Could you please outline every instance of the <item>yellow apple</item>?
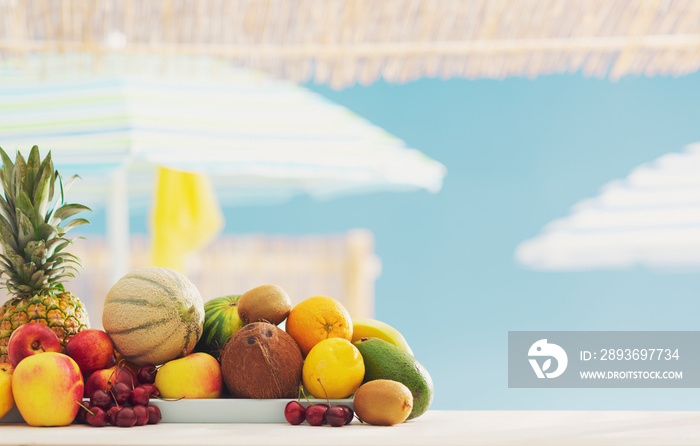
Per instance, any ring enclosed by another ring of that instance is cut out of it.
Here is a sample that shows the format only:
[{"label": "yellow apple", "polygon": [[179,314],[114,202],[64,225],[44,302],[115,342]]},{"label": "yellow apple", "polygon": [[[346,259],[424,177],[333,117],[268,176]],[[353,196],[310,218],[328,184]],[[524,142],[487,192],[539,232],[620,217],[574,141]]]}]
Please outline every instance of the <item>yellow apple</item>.
[{"label": "yellow apple", "polygon": [[155,384],[159,391],[161,396],[167,398],[190,398],[194,399],[209,398],[218,398],[221,394],[223,383],[219,362],[212,356],[206,353],[199,352],[177,359],[168,362],[161,366],[156,375]]},{"label": "yellow apple", "polygon": [[7,414],[14,406],[15,402],[13,397],[11,384],[12,378],[12,367],[10,363],[0,363],[0,418]]},{"label": "yellow apple", "polygon": [[76,362],[67,355],[54,352],[47,352],[24,358],[16,367],[12,377],[12,391],[17,408],[24,419],[30,426],[64,426],[70,424],[75,418],[80,407],[77,403],[83,400],[84,384],[80,369]]}]

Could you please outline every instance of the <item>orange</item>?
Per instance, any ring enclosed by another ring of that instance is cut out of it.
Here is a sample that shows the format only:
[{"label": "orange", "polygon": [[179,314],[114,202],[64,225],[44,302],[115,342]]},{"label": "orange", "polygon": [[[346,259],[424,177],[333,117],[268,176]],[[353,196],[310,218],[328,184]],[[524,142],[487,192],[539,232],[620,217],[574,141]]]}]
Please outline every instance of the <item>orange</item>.
[{"label": "orange", "polygon": [[337,337],[350,341],[352,337],[352,322],[348,310],[338,301],[328,296],[315,296],[302,301],[291,310],[286,322],[286,330],[298,344],[305,357],[317,343],[325,339]]}]

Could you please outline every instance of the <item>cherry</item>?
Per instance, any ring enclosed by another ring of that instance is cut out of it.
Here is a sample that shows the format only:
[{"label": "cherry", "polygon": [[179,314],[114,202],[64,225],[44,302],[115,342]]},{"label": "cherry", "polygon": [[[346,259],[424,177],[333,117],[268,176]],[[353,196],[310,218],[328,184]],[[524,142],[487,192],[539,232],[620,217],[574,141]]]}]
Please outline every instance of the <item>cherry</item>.
[{"label": "cherry", "polygon": [[326,390],[322,383],[320,378],[316,378],[324,392],[329,407],[324,416],[326,422],[332,426],[339,427],[349,423],[353,420],[354,413],[350,407],[346,405],[342,405],[330,407],[330,402]]},{"label": "cherry", "polygon": [[94,406],[89,408],[86,413],[86,422],[92,426],[99,427],[104,427],[107,423],[109,416],[101,407]]},{"label": "cherry", "polygon": [[295,425],[299,425],[306,419],[305,414],[305,408],[300,402],[296,401],[290,401],[285,407],[284,414],[286,419],[290,424]]},{"label": "cherry", "polygon": [[345,413],[346,418],[345,419],[345,423],[346,425],[352,422],[352,421],[354,417],[354,413],[353,409],[346,405],[340,405],[336,407],[338,407],[342,408]]},{"label": "cherry", "polygon": [[127,401],[133,406],[140,405],[146,406],[149,402],[149,393],[143,386],[138,386],[131,391]]},{"label": "cherry", "polygon": [[326,404],[313,404],[306,408],[305,413],[305,417],[309,424],[313,426],[320,426],[326,423],[325,415],[329,408]]},{"label": "cherry", "polygon": [[153,384],[143,384],[138,387],[140,387],[145,388],[150,398],[154,398],[159,396],[159,391],[155,385]]},{"label": "cherry", "polygon": [[86,418],[86,408],[81,405],[75,419],[74,418],[74,423],[81,424],[85,424],[87,423]]},{"label": "cherry", "polygon": [[137,374],[137,378],[140,384],[153,384],[155,381],[155,376],[157,372],[156,366],[152,364],[145,364],[140,367]]},{"label": "cherry", "polygon": [[90,402],[89,405],[98,407],[105,411],[111,407],[112,403],[112,398],[106,391],[97,389],[90,398]]},{"label": "cherry", "polygon": [[141,426],[147,424],[149,420],[149,413],[147,408],[143,405],[136,405],[132,408],[136,417],[136,421],[135,426]]},{"label": "cherry", "polygon": [[109,417],[110,424],[117,426],[117,422],[116,417],[119,412],[122,408],[122,407],[118,405],[110,407],[107,411],[107,413]]},{"label": "cherry", "polygon": [[333,406],[326,411],[325,416],[326,421],[332,426],[337,427],[342,426],[346,424],[346,412],[342,407],[338,406]]},{"label": "cherry", "polygon": [[161,413],[158,407],[153,405],[148,405],[150,406],[147,406],[148,413],[149,415],[148,424],[156,424],[160,422],[162,418],[162,417]]},{"label": "cherry", "polygon": [[116,413],[116,422],[119,427],[130,427],[134,426],[137,420],[134,410],[130,407],[124,407]]},{"label": "cherry", "polygon": [[124,405],[128,400],[132,389],[129,385],[123,382],[117,382],[112,386],[111,390],[114,400],[117,405]]}]

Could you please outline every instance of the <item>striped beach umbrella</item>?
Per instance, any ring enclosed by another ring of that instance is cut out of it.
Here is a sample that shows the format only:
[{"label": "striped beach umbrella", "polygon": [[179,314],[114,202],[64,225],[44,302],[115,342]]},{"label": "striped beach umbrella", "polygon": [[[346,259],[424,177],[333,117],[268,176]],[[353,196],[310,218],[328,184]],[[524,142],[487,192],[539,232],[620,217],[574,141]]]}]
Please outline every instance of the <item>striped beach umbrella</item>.
[{"label": "striped beach umbrella", "polygon": [[657,269],[679,270],[700,268],[700,143],[686,147],[682,152],[666,154],[652,162],[633,169],[627,177],[605,185],[597,197],[581,201],[572,208],[570,215],[552,222],[545,226],[537,236],[520,244],[516,251],[516,258],[519,263],[533,269],[561,271],[615,269],[622,269],[640,265]]},{"label": "striped beach umbrella", "polygon": [[256,72],[226,68],[224,76],[211,76],[211,69],[203,76],[160,73],[156,76],[82,77],[71,76],[59,81],[43,81],[38,77],[28,82],[23,76],[5,73],[0,84],[0,147],[11,153],[16,149],[24,151],[37,144],[43,153],[51,149],[56,167],[67,173],[78,173],[82,179],[74,184],[70,198],[93,207],[107,207],[109,227],[120,233],[112,236],[111,251],[115,253],[127,245],[129,209],[150,207],[153,194],[156,166],[208,175],[223,205],[279,203],[297,194],[306,194],[323,199],[342,195],[380,191],[440,190],[446,170],[442,165],[366,120],[310,91],[287,81],[273,80]]},{"label": "striped beach umbrella", "polygon": [[440,189],[445,171],[444,167],[368,121],[308,90],[289,82],[277,81],[252,72],[231,70],[231,76],[224,80],[202,82],[196,78],[188,80],[176,77],[146,78],[93,78],[56,82],[0,82],[0,146],[7,150],[26,150],[35,144],[45,150],[53,150],[57,166],[80,174],[83,180],[75,186],[78,196],[92,206],[104,205],[110,186],[103,180],[117,168],[122,167],[129,169],[128,195],[133,206],[147,206],[151,195],[153,166],[157,165],[209,174],[220,192],[222,202],[233,204],[273,202],[301,193],[323,198],[344,194],[381,190],[420,189],[436,192]]}]

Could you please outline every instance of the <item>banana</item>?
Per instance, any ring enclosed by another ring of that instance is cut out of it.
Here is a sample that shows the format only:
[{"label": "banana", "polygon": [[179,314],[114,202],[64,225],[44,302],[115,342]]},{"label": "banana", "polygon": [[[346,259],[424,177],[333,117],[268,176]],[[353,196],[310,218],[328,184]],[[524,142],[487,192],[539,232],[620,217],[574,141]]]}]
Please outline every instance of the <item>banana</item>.
[{"label": "banana", "polygon": [[373,337],[382,339],[392,344],[397,346],[413,356],[413,352],[405,339],[398,330],[383,322],[368,318],[353,318],[353,332],[352,341],[353,343],[363,338]]}]

